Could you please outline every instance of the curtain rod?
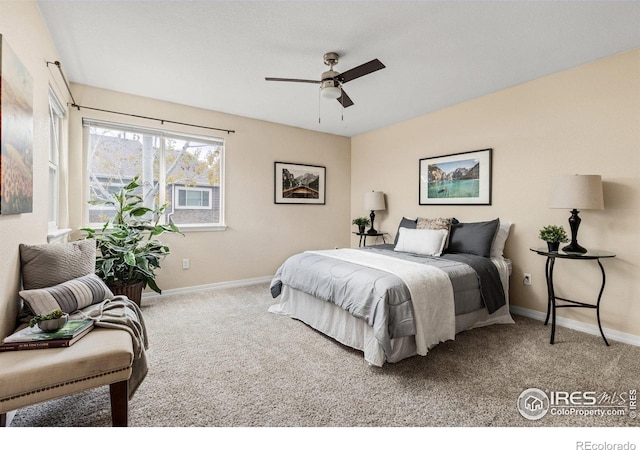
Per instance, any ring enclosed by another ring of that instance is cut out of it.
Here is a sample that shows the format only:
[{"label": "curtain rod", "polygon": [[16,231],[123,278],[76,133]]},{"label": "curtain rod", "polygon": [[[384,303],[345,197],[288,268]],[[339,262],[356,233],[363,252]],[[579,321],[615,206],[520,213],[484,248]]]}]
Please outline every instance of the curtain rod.
[{"label": "curtain rod", "polygon": [[235,133],[235,130],[233,130],[218,128],[169,120],[146,116],[104,109],[85,106],[77,104],[74,98],[69,85],[61,67],[61,63],[58,61],[53,62],[47,61],[46,64],[54,64],[58,69],[67,89],[72,101],[71,106],[77,108],[78,112],[82,108],[91,110],[116,114],[145,119],[158,121],[162,124],[167,123],[182,125],[200,128],[218,131],[222,131],[228,133]]}]

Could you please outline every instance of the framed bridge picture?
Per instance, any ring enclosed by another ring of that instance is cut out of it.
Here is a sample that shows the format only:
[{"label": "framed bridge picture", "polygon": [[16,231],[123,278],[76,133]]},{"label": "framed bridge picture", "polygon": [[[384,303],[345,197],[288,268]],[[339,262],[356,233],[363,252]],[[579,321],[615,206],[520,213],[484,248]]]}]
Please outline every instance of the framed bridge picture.
[{"label": "framed bridge picture", "polygon": [[491,205],[491,196],[492,148],[468,152],[420,159],[419,164],[419,205],[437,204],[442,205]]},{"label": "framed bridge picture", "polygon": [[322,166],[282,162],[275,162],[275,193],[274,200],[276,204],[308,204],[325,205],[326,181],[326,167]]}]

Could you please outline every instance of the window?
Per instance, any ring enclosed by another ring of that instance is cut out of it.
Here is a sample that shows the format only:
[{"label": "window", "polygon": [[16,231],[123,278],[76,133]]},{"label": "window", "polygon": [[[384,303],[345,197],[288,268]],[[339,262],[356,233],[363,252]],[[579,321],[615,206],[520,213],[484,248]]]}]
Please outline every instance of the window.
[{"label": "window", "polygon": [[50,234],[58,229],[59,193],[59,180],[60,172],[59,168],[62,124],[64,115],[64,111],[60,103],[57,99],[54,93],[50,90],[49,95],[49,127],[50,131],[49,152],[48,189],[48,226]]},{"label": "window", "polygon": [[177,192],[176,209],[212,209],[211,197],[212,189],[198,188],[190,188],[179,186],[175,186],[174,192]]},{"label": "window", "polygon": [[[140,193],[146,206],[151,207],[160,204],[168,203],[163,221],[171,221],[182,228],[197,227],[224,227],[223,216],[223,167],[224,141],[216,138],[165,132],[166,131],[89,120],[84,119],[89,166],[89,200],[96,201],[105,200],[138,175],[140,180]],[[102,224],[114,214],[113,208],[91,203],[89,207],[89,225]]]}]

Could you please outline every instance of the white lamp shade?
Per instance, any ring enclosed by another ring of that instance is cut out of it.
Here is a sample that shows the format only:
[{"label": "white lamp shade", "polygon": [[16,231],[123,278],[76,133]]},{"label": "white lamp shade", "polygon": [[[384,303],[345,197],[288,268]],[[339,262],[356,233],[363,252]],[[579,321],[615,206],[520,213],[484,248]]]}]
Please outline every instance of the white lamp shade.
[{"label": "white lamp shade", "polygon": [[371,192],[366,192],[364,195],[364,209],[373,211],[378,210],[385,210],[386,206],[385,207],[384,193],[379,191],[373,191]]},{"label": "white lamp shade", "polygon": [[575,209],[579,210],[586,209],[604,209],[602,183],[600,175],[568,175],[555,178],[550,197],[549,208]]}]

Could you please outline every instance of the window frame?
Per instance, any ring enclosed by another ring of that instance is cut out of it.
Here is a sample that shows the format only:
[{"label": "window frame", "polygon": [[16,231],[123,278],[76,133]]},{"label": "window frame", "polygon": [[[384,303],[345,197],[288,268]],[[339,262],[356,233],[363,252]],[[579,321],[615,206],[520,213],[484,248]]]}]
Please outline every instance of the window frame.
[{"label": "window frame", "polygon": [[[62,104],[53,90],[49,87],[48,98],[49,145],[48,160],[48,177],[49,195],[47,200],[48,208],[47,214],[48,230],[48,234],[53,235],[59,231],[60,217],[60,165],[62,141],[62,130],[65,117],[65,111]],[[53,186],[52,184],[51,175],[53,169],[54,175]]]},{"label": "window frame", "polygon": [[[220,154],[219,161],[219,221],[215,223],[205,223],[177,224],[182,232],[193,231],[221,231],[226,230],[225,217],[225,162],[226,140],[222,137],[179,132],[115,122],[83,117],[82,121],[84,150],[87,165],[85,169],[85,195],[87,200],[91,197],[90,190],[90,132],[87,130],[91,127],[105,128],[124,132],[150,135],[161,138],[162,143],[158,157],[162,170],[160,170],[158,179],[160,200],[161,204],[169,200],[165,198],[166,189],[175,183],[167,183],[166,178],[165,153],[166,139],[190,140],[219,147]],[[85,201],[85,210],[83,222],[89,226],[101,225],[101,224],[89,222],[89,207]],[[213,209],[213,185],[209,187],[211,193],[209,200],[212,206],[207,209]],[[178,210],[174,203],[173,208]]]}]

